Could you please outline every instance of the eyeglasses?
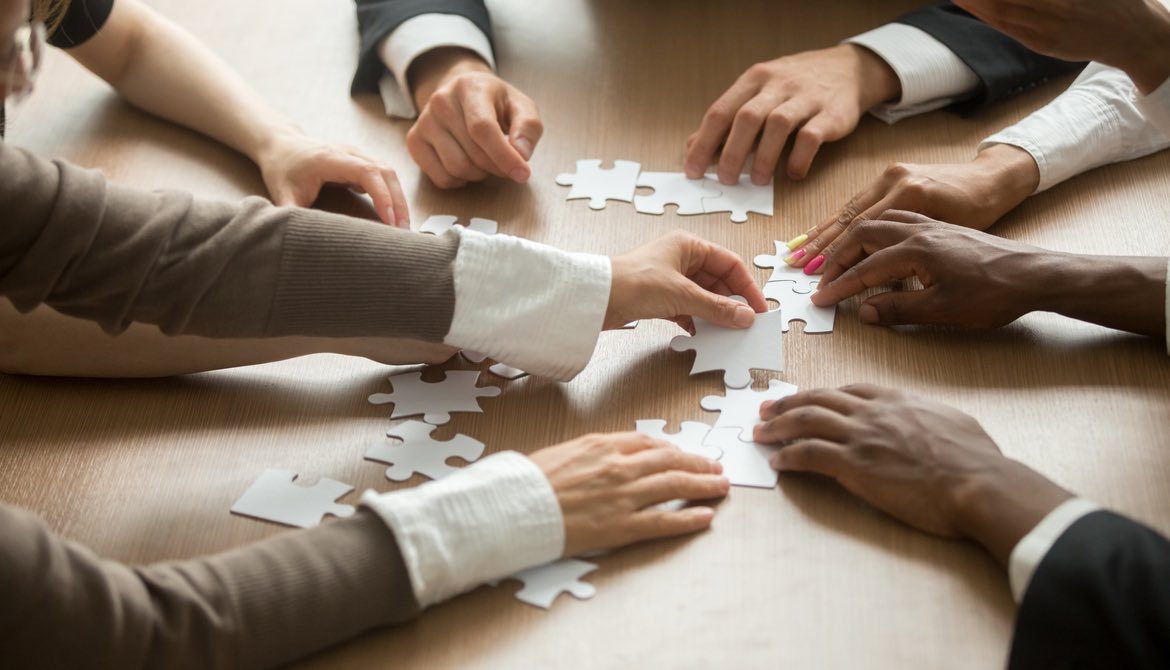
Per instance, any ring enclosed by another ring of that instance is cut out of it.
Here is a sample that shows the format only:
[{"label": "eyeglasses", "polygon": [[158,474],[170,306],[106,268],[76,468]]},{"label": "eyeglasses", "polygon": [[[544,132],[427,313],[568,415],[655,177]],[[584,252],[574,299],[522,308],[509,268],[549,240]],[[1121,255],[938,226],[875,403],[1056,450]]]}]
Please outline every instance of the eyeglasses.
[{"label": "eyeglasses", "polygon": [[41,65],[45,38],[45,28],[41,22],[29,22],[18,28],[14,34],[12,43],[8,50],[0,55],[0,85],[6,89],[9,97],[19,100],[30,93]]}]

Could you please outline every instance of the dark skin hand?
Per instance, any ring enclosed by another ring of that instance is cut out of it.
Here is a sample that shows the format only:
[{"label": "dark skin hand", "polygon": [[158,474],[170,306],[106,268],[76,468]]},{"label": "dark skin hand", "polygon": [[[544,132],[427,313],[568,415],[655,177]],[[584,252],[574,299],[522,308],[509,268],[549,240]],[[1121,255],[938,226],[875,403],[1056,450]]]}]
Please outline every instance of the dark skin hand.
[{"label": "dark skin hand", "polygon": [[770,461],[780,472],[811,472],[835,479],[846,490],[910,526],[941,537],[971,539],[983,545],[1005,568],[1015,545],[1056,507],[1073,495],[1019,462],[1006,458],[975,419],[953,408],[899,391],[860,383],[836,389],[817,389],[762,404],[760,414],[764,421],[754,429],[755,441],[781,446]]}]

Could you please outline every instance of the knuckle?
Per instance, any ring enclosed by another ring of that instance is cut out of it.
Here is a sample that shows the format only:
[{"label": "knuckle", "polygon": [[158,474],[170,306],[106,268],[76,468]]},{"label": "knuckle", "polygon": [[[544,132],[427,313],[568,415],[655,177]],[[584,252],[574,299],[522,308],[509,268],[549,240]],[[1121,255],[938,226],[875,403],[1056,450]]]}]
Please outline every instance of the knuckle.
[{"label": "knuckle", "polygon": [[710,108],[706,115],[706,120],[716,125],[725,126],[730,124],[734,117],[734,111],[729,109],[722,104],[716,104]]},{"label": "knuckle", "polygon": [[758,126],[762,124],[764,120],[763,114],[758,110],[752,107],[745,106],[739,109],[735,115],[735,122],[738,124],[744,124],[754,126]]},{"label": "knuckle", "polygon": [[801,139],[807,142],[811,142],[817,144],[821,144],[826,140],[825,133],[821,128],[806,125],[798,131],[798,139]]},{"label": "knuckle", "polygon": [[482,116],[478,116],[468,121],[468,131],[471,136],[478,141],[483,141],[492,139],[499,131],[498,126],[490,120]]},{"label": "knuckle", "polygon": [[898,162],[889,164],[884,172],[884,176],[899,181],[909,177],[912,173],[910,165],[906,163]]}]

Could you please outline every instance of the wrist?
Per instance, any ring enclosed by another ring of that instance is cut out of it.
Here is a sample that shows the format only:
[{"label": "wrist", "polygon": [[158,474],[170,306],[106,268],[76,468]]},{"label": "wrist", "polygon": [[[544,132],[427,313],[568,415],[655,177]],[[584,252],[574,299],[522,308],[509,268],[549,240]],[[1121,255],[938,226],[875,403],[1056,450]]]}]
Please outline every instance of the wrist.
[{"label": "wrist", "polygon": [[834,48],[843,50],[853,60],[859,83],[859,102],[862,110],[867,110],[879,104],[892,101],[901,97],[901,83],[896,73],[888,63],[874,52],[860,45],[849,43]]},{"label": "wrist", "polygon": [[283,120],[278,122],[265,125],[257,135],[251,147],[243,151],[263,172],[267,163],[271,162],[275,157],[282,154],[285,146],[291,141],[302,140],[306,137],[302,130],[291,121]]},{"label": "wrist", "polygon": [[449,78],[470,72],[491,73],[491,68],[477,53],[462,47],[440,47],[427,52],[416,58],[411,64],[406,75],[417,107],[421,110],[433,94]]},{"label": "wrist", "polygon": [[994,144],[978,152],[971,165],[987,184],[984,195],[987,208],[995,214],[994,221],[1016,207],[1034,193],[1040,182],[1040,173],[1039,168],[1031,154],[1016,146],[1008,144]]}]

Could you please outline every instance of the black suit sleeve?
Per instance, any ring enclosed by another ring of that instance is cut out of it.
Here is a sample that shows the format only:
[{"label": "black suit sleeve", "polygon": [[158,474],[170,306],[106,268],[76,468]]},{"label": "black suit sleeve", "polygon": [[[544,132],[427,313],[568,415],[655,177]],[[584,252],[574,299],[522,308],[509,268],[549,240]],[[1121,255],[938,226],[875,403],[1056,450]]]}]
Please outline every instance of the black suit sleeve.
[{"label": "black suit sleeve", "polygon": [[423,14],[440,13],[462,16],[470,20],[491,40],[490,16],[483,0],[356,0],[356,7],[360,40],[358,65],[351,86],[351,94],[378,92],[378,83],[385,69],[377,51],[379,43],[405,21]]},{"label": "black suit sleeve", "polygon": [[1032,51],[1007,35],[986,24],[949,2],[943,2],[938,5],[914,11],[897,18],[895,22],[913,26],[929,34],[957,55],[980,78],[981,86],[975,96],[957,105],[959,110],[966,112],[1048,82],[1050,78],[1081,70],[1085,63],[1073,63],[1042,55]]},{"label": "black suit sleeve", "polygon": [[49,44],[62,49],[66,49],[81,45],[95,35],[104,25],[112,10],[114,0],[73,0],[68,5],[59,23],[47,39]]},{"label": "black suit sleeve", "polygon": [[1113,513],[1100,511],[1084,516],[1061,535],[1037,567],[1019,609],[1008,668],[1170,668],[1170,542],[1148,528]]}]

